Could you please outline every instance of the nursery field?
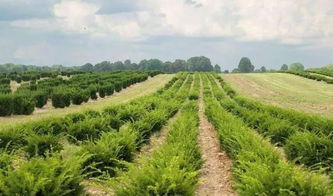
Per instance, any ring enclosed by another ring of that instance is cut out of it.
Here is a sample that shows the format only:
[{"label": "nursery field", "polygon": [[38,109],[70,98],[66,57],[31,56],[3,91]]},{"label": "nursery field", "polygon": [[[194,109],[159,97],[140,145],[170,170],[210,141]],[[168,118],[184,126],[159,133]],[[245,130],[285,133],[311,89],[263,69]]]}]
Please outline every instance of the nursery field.
[{"label": "nursery field", "polygon": [[13,115],[4,117],[0,117],[0,122],[2,126],[13,125],[19,123],[37,120],[48,117],[53,117],[60,116],[71,113],[76,112],[92,109],[101,109],[105,107],[105,105],[116,104],[123,103],[135,98],[151,93],[164,86],[174,75],[170,74],[161,74],[148,79],[148,80],[135,84],[123,90],[112,95],[101,98],[95,100],[91,99],[88,102],[77,105],[73,104],[68,107],[62,108],[54,108],[50,100],[41,108],[36,108],[31,115]]},{"label": "nursery field", "polygon": [[115,97],[113,101],[96,100],[96,106],[86,107],[89,103],[78,106],[85,109],[72,110],[72,106],[50,116],[28,120],[17,119],[14,126],[4,126],[1,122],[0,141],[0,195],[55,195],[118,195],[123,196],[152,195],[302,195],[324,196],[333,194],[333,120],[275,106],[259,101],[254,101],[242,96],[234,90],[225,77],[215,73],[192,73],[185,72],[174,75],[160,74],[122,90],[110,97]]},{"label": "nursery field", "polygon": [[223,76],[226,80],[236,91],[245,96],[246,96],[275,105],[297,110],[312,114],[317,114],[326,117],[333,118],[333,85],[317,81],[286,73],[267,73],[263,74],[228,74]]}]

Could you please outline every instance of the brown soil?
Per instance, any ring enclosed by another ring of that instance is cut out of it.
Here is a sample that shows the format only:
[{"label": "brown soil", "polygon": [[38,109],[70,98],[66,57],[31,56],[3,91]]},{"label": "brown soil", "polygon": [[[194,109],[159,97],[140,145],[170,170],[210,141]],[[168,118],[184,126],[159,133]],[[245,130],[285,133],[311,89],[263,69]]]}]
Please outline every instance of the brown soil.
[{"label": "brown soil", "polygon": [[82,183],[84,186],[85,195],[90,196],[110,196],[114,195],[113,191],[110,189],[108,187],[106,191],[106,188],[104,188],[108,186],[106,186],[97,182],[95,182],[91,180],[86,180]]},{"label": "brown soil", "polygon": [[202,196],[206,196],[237,195],[234,191],[232,185],[232,162],[226,154],[225,152],[221,151],[220,145],[217,137],[217,133],[212,124],[208,120],[204,113],[204,107],[202,89],[201,90],[201,94],[199,102],[200,131],[198,141],[199,139],[199,144],[202,150],[202,157],[204,161],[200,176],[198,189],[196,191],[196,195]]},{"label": "brown soil", "polygon": [[141,150],[139,155],[137,156],[140,157],[145,156],[149,156],[157,149],[163,144],[167,137],[168,132],[173,121],[179,116],[180,112],[178,112],[168,121],[167,125],[163,126],[159,133],[156,134],[151,137],[148,145],[144,146]]}]

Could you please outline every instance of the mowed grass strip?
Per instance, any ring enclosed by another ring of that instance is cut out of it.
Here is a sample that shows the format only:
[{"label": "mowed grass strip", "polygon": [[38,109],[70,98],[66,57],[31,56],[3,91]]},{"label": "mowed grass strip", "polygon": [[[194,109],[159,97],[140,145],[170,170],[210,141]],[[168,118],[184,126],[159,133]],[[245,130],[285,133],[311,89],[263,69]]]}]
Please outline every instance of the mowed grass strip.
[{"label": "mowed grass strip", "polygon": [[287,108],[302,111],[308,113],[317,114],[326,117],[333,118],[333,86],[329,84],[312,80],[289,74],[279,73],[263,73],[259,74],[223,74],[223,78],[239,93],[246,96],[257,99],[257,100]]},{"label": "mowed grass strip", "polygon": [[0,129],[7,126],[16,125],[19,123],[23,123],[38,120],[49,117],[59,117],[68,114],[92,109],[93,110],[100,110],[112,104],[118,104],[127,102],[131,100],[156,91],[158,89],[163,87],[167,82],[171,80],[174,74],[165,74],[161,75],[158,75],[145,81],[141,83],[136,84],[125,89],[119,93],[112,95],[114,96],[107,97],[103,99],[99,99],[95,101],[89,101],[88,103],[81,105],[72,105],[67,108],[59,108],[47,107],[44,109],[37,110],[34,114],[26,116],[20,115],[13,116],[9,117],[0,117]]}]

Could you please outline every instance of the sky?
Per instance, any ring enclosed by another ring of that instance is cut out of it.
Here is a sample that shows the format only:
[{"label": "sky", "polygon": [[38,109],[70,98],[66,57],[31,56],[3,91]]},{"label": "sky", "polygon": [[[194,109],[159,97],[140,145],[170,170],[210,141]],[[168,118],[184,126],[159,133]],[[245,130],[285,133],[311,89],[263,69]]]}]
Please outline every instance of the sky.
[{"label": "sky", "polygon": [[213,64],[218,64],[224,69],[231,69],[237,66],[241,57],[249,57],[254,65],[258,68],[262,66],[277,69],[283,64],[290,64],[294,62],[301,62],[307,67],[319,67],[333,62],[333,0],[327,0],[224,0],[0,0],[0,64],[7,63],[46,65],[61,64],[67,66],[76,66],[90,62],[94,64],[105,60],[114,61],[130,59],[134,62],[138,62],[143,59],[157,58],[166,61],[172,61],[176,59],[187,59],[193,56],[206,56],[210,58]]}]

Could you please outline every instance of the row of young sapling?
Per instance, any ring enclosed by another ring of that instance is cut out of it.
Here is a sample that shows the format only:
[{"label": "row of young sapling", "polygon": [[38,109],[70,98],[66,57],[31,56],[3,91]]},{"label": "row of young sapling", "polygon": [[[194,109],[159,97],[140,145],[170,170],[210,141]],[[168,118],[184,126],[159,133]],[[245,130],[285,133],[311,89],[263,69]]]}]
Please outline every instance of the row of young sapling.
[{"label": "row of young sapling", "polygon": [[93,111],[71,114],[61,118],[53,118],[26,124],[6,129],[0,132],[0,195],[80,195],[85,191],[81,181],[88,178],[95,178],[108,179],[116,175],[118,170],[126,170],[127,162],[131,162],[135,153],[146,143],[153,132],[157,131],[176,113],[188,96],[188,88],[194,79],[186,74],[179,74],[176,78],[170,81],[164,88],[153,94],[139,98],[126,104],[108,107],[101,112]]},{"label": "row of young sapling", "polygon": [[[324,75],[321,74],[325,73],[327,72],[319,72],[319,73],[317,72],[319,74],[312,74],[316,72],[314,72],[298,71],[294,71],[288,70],[290,71],[285,71],[282,73],[287,73],[296,75],[306,78],[318,81],[323,81],[329,84],[333,84],[333,78],[327,77]],[[328,73],[326,75],[328,74],[329,76],[332,74]]]},{"label": "row of young sapling", "polygon": [[111,95],[115,92],[118,92],[127,87],[133,84],[147,80],[149,76],[153,77],[161,72],[139,72],[125,71],[123,72],[111,72],[79,74],[67,80],[60,77],[54,78],[50,78],[36,82],[36,81],[21,85],[16,92],[10,93],[0,93],[0,116],[8,116],[13,114],[20,115],[30,115],[35,109],[35,107],[42,108],[46,105],[48,100],[51,99],[53,108],[62,108],[70,106],[72,104],[79,105],[86,102],[90,99],[95,100],[99,97],[103,98],[103,97]]},{"label": "row of young sapling", "polygon": [[[205,94],[206,114],[210,122],[214,125],[218,132],[221,146],[228,154],[233,161],[233,171],[235,187],[236,191],[241,195],[254,195],[258,194],[267,195],[329,195],[333,193],[332,186],[332,181],[328,179],[325,175],[312,172],[308,168],[296,166],[294,161],[287,162],[281,152],[272,143],[280,146],[287,142],[285,126],[285,121],[280,121],[267,116],[267,112],[261,111],[262,116],[254,111],[247,111],[235,102],[236,97],[233,93],[233,99],[227,96],[227,91],[223,91],[221,86],[225,86],[224,82],[219,76],[208,75],[204,81],[205,87],[204,96]],[[222,85],[218,84],[219,79]],[[277,122],[281,123],[281,125],[276,123]],[[258,135],[255,130],[259,133]]]}]

